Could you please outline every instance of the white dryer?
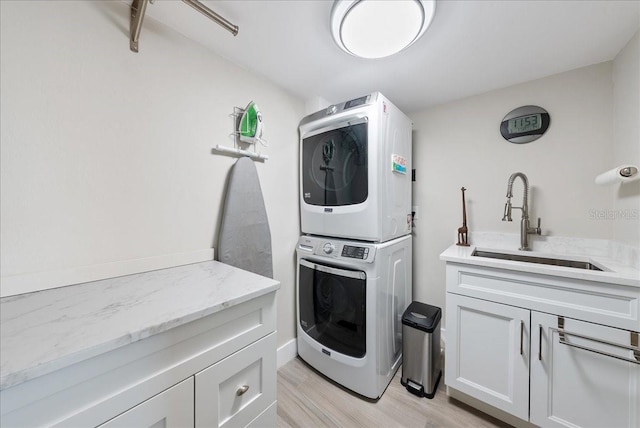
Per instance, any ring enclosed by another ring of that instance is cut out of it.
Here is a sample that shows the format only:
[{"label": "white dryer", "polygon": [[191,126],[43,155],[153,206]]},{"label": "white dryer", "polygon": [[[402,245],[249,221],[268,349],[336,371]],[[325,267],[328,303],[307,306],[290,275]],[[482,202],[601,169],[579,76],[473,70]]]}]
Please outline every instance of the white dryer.
[{"label": "white dryer", "polygon": [[411,234],[385,243],[369,243],[311,236],[300,236],[297,248],[297,344],[300,357],[326,376],[349,389],[368,398],[376,399],[381,396],[395,374],[402,360],[402,315],[412,300],[412,284],[411,280],[412,258]]},{"label": "white dryer", "polygon": [[305,117],[300,124],[300,180],[301,230],[303,234],[337,237],[376,242],[383,242],[411,233],[411,180],[412,124],[409,118],[380,93],[375,93],[335,105]]}]

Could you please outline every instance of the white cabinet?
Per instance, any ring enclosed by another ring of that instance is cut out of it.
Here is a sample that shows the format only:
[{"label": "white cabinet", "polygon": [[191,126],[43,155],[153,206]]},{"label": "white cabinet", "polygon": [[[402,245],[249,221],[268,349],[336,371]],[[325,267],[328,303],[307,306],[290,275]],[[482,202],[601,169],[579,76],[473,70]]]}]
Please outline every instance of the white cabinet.
[{"label": "white cabinet", "polygon": [[446,315],[447,343],[445,350],[445,383],[449,387],[525,421],[544,427],[583,427],[640,428],[640,349],[638,343],[640,289],[584,281],[582,285],[576,281],[496,269],[447,263]]},{"label": "white cabinet", "polygon": [[[33,426],[87,427],[103,425],[108,428],[123,426],[134,427],[241,427],[258,423],[261,427],[278,425],[274,407],[276,400],[276,321],[275,292],[270,292],[190,322],[108,352],[2,391],[0,424],[3,428]],[[236,392],[242,385],[250,385],[244,396],[236,396]]]},{"label": "white cabinet", "polygon": [[197,427],[245,427],[276,400],[276,354],[269,351],[276,348],[276,337],[274,333],[195,375],[195,422]]},{"label": "white cabinet", "polygon": [[276,346],[276,334],[272,334],[252,344],[138,405],[103,424],[98,428],[121,428],[134,427],[143,428],[226,427],[240,427],[253,426],[260,427],[275,426],[277,418],[276,409],[276,356],[273,351]]},{"label": "white cabinet", "polygon": [[640,427],[639,403],[640,377],[640,365],[632,363],[635,359],[632,351],[612,344],[629,344],[633,332],[537,312],[533,312],[531,320],[532,328],[531,405],[530,419],[535,425],[553,427]]},{"label": "white cabinet", "polygon": [[194,385],[193,376],[155,396],[100,426],[100,428],[123,428],[127,427],[150,428],[176,428],[194,426],[194,414],[193,410],[194,392]]},{"label": "white cabinet", "polygon": [[529,395],[529,323],[530,311],[515,307],[452,294],[447,297],[447,332],[455,340],[449,340],[445,349],[446,354],[445,375],[447,385],[523,419],[528,419]]},{"label": "white cabinet", "polygon": [[277,421],[277,403],[274,402],[271,406],[264,411],[244,428],[256,428],[275,427],[276,425],[274,421]]}]

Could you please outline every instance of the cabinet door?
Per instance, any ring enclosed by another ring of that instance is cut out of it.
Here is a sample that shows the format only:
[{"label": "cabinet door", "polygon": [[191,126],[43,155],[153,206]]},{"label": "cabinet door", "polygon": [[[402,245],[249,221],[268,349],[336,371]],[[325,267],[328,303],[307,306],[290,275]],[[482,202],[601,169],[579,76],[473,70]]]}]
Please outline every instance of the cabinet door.
[{"label": "cabinet door", "polygon": [[529,404],[529,331],[530,311],[524,309],[448,293],[446,306],[447,345],[445,349],[445,384],[522,419],[528,420]]},{"label": "cabinet door", "polygon": [[615,343],[629,347],[633,332],[571,319],[563,319],[564,329],[559,329],[559,317],[532,311],[531,422],[543,427],[622,427],[637,428],[640,424],[639,412],[640,400],[640,365],[603,354],[609,354],[635,361],[633,351],[602,342]]},{"label": "cabinet door", "polygon": [[188,379],[162,392],[103,424],[98,427],[103,428],[132,427],[166,428],[175,427],[175,428],[194,427],[194,382],[193,377],[189,377]]},{"label": "cabinet door", "polygon": [[[196,398],[195,411],[196,415],[195,420],[197,427],[244,427],[276,401],[276,334],[273,333],[252,344],[197,374],[195,378],[195,394]],[[278,420],[274,419],[265,426],[276,426]],[[268,419],[268,414],[263,421]]]}]

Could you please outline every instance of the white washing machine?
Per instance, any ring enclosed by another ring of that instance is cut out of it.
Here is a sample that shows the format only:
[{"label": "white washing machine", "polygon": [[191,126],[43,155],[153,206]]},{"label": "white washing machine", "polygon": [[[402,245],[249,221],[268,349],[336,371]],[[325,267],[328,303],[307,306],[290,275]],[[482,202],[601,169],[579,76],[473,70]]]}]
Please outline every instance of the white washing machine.
[{"label": "white washing machine", "polygon": [[382,243],[371,243],[310,236],[303,236],[299,239],[297,249],[297,344],[300,357],[324,375],[354,392],[374,400],[381,396],[395,374],[402,360],[402,314],[412,300],[411,270],[412,266],[411,235]]},{"label": "white washing machine", "polygon": [[380,93],[376,92],[366,96],[335,105],[305,117],[300,124],[300,136],[301,230],[303,234],[337,237],[376,242],[383,242],[411,233],[411,182],[412,124],[409,118]]}]

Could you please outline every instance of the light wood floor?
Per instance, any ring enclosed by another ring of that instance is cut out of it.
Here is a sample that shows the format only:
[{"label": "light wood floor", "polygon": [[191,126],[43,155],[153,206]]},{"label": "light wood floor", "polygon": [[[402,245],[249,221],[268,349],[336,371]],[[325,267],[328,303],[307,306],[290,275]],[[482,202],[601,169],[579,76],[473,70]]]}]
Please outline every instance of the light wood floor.
[{"label": "light wood floor", "polygon": [[409,393],[400,383],[401,367],[381,398],[377,401],[363,399],[322,376],[300,359],[296,358],[279,369],[277,378],[278,396],[278,424],[279,428],[300,427],[412,427],[434,428],[439,427],[507,427],[510,426],[447,396],[442,379],[434,399],[420,398]]}]

